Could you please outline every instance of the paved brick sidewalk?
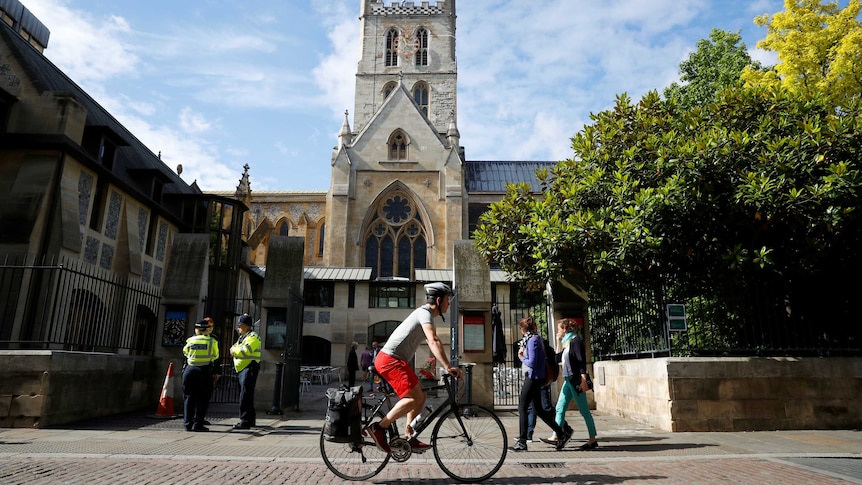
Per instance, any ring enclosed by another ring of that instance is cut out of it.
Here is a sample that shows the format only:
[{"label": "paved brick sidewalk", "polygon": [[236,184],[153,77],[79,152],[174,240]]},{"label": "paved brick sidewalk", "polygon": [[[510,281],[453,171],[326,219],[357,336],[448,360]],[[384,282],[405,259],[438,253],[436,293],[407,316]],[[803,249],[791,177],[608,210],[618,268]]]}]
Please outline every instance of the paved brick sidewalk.
[{"label": "paved brick sidewalk", "polygon": [[[211,433],[185,433],[180,419],[153,419],[142,413],[116,416],[50,429],[0,429],[0,484],[72,483],[201,483],[212,485],[227,483],[341,483],[327,470],[320,457],[319,436],[325,402],[321,386],[315,386],[303,396],[299,411],[286,411],[284,415],[258,415],[259,427],[250,431],[231,431],[236,419],[236,405],[214,405],[210,414]],[[840,484],[862,483],[862,437],[858,430],[727,433],[668,433],[612,416],[594,413],[600,441],[598,451],[576,452],[574,443],[561,453],[542,443],[529,444],[529,452],[509,453],[503,467],[486,483],[669,484]],[[451,483],[429,454],[412,456],[406,464],[391,463],[369,483]],[[511,442],[517,433],[517,413],[509,411],[499,412]],[[578,439],[586,436],[581,417],[572,411],[568,417]],[[540,423],[536,433],[542,436],[549,431]]]},{"label": "paved brick sidewalk", "polygon": [[[263,460],[232,460],[221,457],[181,457],[173,458],[123,457],[118,455],[110,457],[20,457],[16,459],[0,459],[0,481],[7,485],[24,484],[59,484],[127,483],[144,484],[185,483],[217,484],[260,483],[342,483],[318,460],[311,461],[291,458]],[[814,471],[788,461],[738,458],[728,459],[669,460],[626,460],[603,463],[597,460],[528,466],[509,460],[487,484],[573,483],[578,484],[647,484],[652,485],[687,484],[835,484],[862,483],[820,471]],[[367,483],[410,483],[441,484],[453,482],[434,463],[424,460],[415,462],[411,459],[409,467],[392,464]]]}]

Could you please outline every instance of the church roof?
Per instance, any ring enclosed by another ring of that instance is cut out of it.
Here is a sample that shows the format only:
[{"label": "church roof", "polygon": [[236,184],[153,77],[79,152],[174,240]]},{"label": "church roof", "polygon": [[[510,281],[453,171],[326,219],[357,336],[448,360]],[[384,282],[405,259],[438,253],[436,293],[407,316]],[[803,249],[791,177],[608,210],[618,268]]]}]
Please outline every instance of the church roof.
[{"label": "church roof", "polygon": [[549,170],[555,167],[558,162],[544,161],[476,161],[468,160],[465,165],[466,169],[466,189],[468,193],[506,193],[506,183],[525,182],[530,185],[533,192],[541,192],[541,186],[536,176],[536,170],[544,168]]},{"label": "church roof", "polygon": [[195,194],[200,192],[189,185],[104,108],[48,59],[8,26],[0,24],[0,41],[6,43],[39,93],[49,92],[70,94],[87,110],[86,127],[109,133],[118,138],[112,172],[116,178],[126,184],[125,190],[132,189],[149,196],[149,186],[144,187],[140,185],[145,178],[136,175],[144,171],[155,174],[166,184],[164,188],[165,193]]}]

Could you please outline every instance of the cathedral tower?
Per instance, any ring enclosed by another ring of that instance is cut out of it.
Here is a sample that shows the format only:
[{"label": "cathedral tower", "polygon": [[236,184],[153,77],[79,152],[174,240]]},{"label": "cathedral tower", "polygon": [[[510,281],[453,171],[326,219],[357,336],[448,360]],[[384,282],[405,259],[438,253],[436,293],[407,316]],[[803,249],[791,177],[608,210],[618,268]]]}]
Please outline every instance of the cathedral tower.
[{"label": "cathedral tower", "polygon": [[456,86],[457,74],[455,52],[455,0],[387,2],[372,0],[363,0],[360,24],[361,57],[357,67],[354,115],[354,129],[360,132],[387,98],[399,84],[403,84],[438,132],[445,133],[450,121],[457,117]]},{"label": "cathedral tower", "polygon": [[332,178],[326,206],[326,231],[324,265],[338,267],[372,267],[374,279],[394,277],[415,280],[417,269],[451,269],[454,241],[464,239],[466,232],[466,195],[463,179],[464,166],[457,127],[455,32],[455,0],[384,2],[377,0],[362,0],[360,23],[361,56],[357,68],[353,129],[345,118],[332,159]]}]

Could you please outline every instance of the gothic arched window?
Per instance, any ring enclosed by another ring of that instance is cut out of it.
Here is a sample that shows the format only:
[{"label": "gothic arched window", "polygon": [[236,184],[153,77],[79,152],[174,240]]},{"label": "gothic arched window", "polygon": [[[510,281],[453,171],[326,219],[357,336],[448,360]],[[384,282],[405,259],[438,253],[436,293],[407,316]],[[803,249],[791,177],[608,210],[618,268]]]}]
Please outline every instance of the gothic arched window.
[{"label": "gothic arched window", "polygon": [[385,67],[398,66],[398,47],[399,35],[396,29],[392,28],[387,31],[385,39],[385,50],[384,54],[385,62]]},{"label": "gothic arched window", "polygon": [[372,278],[395,276],[412,279],[416,269],[426,268],[427,260],[427,245],[424,225],[416,209],[414,202],[402,191],[394,190],[372,207],[374,214],[365,236],[365,266],[372,268]]},{"label": "gothic arched window", "polygon": [[323,222],[320,226],[319,230],[318,247],[318,256],[323,256],[324,248],[325,225]]},{"label": "gothic arched window", "polygon": [[418,82],[413,88],[413,96],[416,103],[427,118],[428,115],[429,93],[429,89],[428,85],[424,82]]},{"label": "gothic arched window", "polygon": [[417,50],[415,56],[415,66],[428,66],[428,31],[424,28],[419,28],[416,33],[416,46]]},{"label": "gothic arched window", "polygon": [[407,160],[407,149],[409,141],[406,135],[400,130],[395,130],[390,137],[388,143],[388,158],[394,160]]},{"label": "gothic arched window", "polygon": [[396,89],[397,85],[394,81],[392,82],[386,83],[383,90],[384,96],[384,100],[388,98],[392,92]]}]

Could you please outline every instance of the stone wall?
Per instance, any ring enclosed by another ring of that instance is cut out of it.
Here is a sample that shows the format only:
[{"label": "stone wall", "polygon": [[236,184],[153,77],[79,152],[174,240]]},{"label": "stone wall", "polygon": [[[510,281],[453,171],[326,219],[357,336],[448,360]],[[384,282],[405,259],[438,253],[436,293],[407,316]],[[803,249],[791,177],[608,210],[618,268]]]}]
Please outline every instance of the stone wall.
[{"label": "stone wall", "polygon": [[44,428],[96,417],[122,413],[151,407],[154,414],[158,407],[161,385],[164,380],[164,370],[158,385],[154,377],[156,370],[152,358],[109,354],[43,350],[27,351],[0,350],[0,427],[27,427]]},{"label": "stone wall", "polygon": [[862,359],[857,358],[667,358],[598,362],[594,364],[595,398],[597,411],[616,415],[669,431],[734,431],[859,428],[862,424]]}]

